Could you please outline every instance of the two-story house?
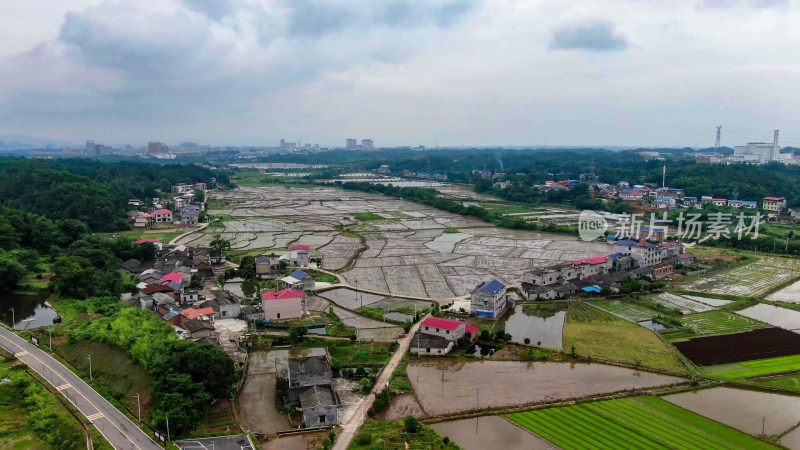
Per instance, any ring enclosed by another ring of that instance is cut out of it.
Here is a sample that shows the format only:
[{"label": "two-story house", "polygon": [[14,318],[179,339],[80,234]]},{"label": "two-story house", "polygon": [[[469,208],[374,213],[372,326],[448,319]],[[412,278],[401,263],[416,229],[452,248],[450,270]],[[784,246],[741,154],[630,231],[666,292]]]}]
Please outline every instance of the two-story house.
[{"label": "two-story house", "polygon": [[471,311],[481,317],[496,318],[500,316],[505,309],[507,300],[506,295],[506,286],[501,282],[495,279],[484,283],[476,287],[471,296]]}]

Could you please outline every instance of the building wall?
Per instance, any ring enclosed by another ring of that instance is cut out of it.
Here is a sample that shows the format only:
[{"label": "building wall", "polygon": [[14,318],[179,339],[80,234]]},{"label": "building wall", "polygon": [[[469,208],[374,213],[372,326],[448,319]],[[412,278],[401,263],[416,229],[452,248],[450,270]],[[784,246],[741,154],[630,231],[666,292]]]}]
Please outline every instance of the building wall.
[{"label": "building wall", "polygon": [[304,250],[291,250],[290,253],[290,258],[292,265],[297,266],[309,266],[309,252]]},{"label": "building wall", "polygon": [[464,337],[466,328],[464,324],[462,324],[455,330],[447,330],[439,328],[425,326],[421,326],[419,330],[428,334],[440,336],[450,340],[456,340],[462,337]]},{"label": "building wall", "polygon": [[338,408],[335,404],[330,406],[319,406],[311,408],[303,408],[304,421],[307,427],[331,426],[338,425],[339,418],[338,417]]},{"label": "building wall", "polygon": [[472,312],[477,312],[480,316],[480,312],[490,313],[490,317],[497,317],[502,312],[505,307],[505,301],[506,289],[504,288],[493,296],[487,292],[482,290],[478,290],[473,293],[471,299],[471,308]]},{"label": "building wall", "polygon": [[421,347],[416,347],[413,341],[410,347],[412,353],[423,355],[445,355],[449,353],[454,346],[454,342],[450,342],[447,347],[443,349],[441,348],[431,348],[429,352],[427,348]]},{"label": "building wall", "polygon": [[302,308],[301,299],[297,298],[292,299],[262,300],[262,308],[264,312],[264,318],[267,320],[272,320],[294,318],[302,317]]}]

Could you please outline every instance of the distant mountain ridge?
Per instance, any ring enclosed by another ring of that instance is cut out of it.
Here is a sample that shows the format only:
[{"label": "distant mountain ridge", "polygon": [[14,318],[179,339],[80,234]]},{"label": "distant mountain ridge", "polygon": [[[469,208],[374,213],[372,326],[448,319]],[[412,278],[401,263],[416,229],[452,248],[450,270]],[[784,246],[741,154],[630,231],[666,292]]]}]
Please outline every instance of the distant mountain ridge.
[{"label": "distant mountain ridge", "polygon": [[60,141],[43,138],[14,134],[0,134],[0,150],[6,151],[15,150],[23,150],[44,148],[53,147],[51,148],[68,147],[79,147],[82,145],[80,144],[72,142]]}]

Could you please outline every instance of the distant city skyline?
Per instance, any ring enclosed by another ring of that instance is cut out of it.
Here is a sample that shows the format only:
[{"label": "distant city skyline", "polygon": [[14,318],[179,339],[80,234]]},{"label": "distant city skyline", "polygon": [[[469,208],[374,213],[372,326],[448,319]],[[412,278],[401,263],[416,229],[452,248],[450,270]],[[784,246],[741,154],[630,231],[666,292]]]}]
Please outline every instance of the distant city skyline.
[{"label": "distant city skyline", "polygon": [[783,145],[800,147],[800,132],[794,118],[800,116],[800,94],[795,87],[800,65],[793,57],[800,49],[800,30],[795,26],[800,4],[786,0],[678,0],[671,2],[610,0],[606,2],[542,0],[509,3],[480,0],[401,0],[396,2],[295,0],[233,1],[35,0],[5,4],[0,19],[0,134],[32,136],[80,145],[89,139],[109,145],[194,141],[209,145],[276,146],[280,139],[316,143],[323,147],[345,147],[345,138],[374,139],[377,147],[414,146],[609,146],[656,147],[713,146],[716,125],[723,124],[722,145],[732,147],[754,141],[770,141],[772,130],[780,128]]}]

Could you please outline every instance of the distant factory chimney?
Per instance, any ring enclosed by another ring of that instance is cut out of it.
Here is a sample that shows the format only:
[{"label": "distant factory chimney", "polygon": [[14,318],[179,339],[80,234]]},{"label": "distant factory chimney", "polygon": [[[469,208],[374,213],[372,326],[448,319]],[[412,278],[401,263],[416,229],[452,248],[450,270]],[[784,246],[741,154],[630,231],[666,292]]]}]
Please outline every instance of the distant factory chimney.
[{"label": "distant factory chimney", "polygon": [[774,130],[774,134],[772,154],[772,159],[775,161],[780,160],[779,134],[779,130]]},{"label": "distant factory chimney", "polygon": [[666,165],[663,166],[662,181],[662,189],[665,188],[665,184],[666,170]]}]

